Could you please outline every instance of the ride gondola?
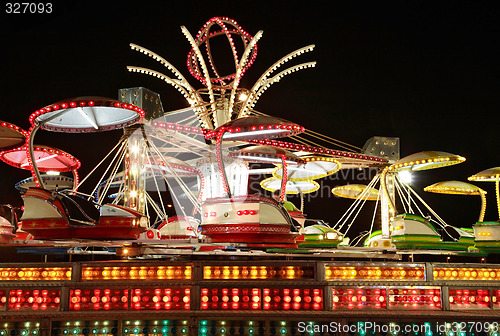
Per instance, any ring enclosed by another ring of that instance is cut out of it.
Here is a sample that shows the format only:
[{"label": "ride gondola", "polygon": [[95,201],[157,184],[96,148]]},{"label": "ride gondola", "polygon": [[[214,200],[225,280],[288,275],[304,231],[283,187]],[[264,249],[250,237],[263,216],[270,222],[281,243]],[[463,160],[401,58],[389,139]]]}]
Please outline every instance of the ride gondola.
[{"label": "ride gondola", "polygon": [[[96,204],[82,194],[76,191],[76,185],[70,190],[46,190],[40,171],[76,171],[80,164],[74,157],[60,150],[52,149],[42,146],[34,146],[33,141],[36,132],[40,129],[69,133],[86,133],[118,129],[136,123],[144,117],[144,112],[137,107],[107,98],[95,97],[82,97],[62,101],[45,107],[32,114],[29,119],[33,126],[29,136],[26,152],[26,168],[31,170],[37,187],[28,189],[22,196],[25,204],[25,210],[22,217],[23,229],[34,235],[36,239],[137,239],[148,223],[148,218],[134,209],[115,204]],[[23,164],[19,163],[20,168],[24,168]]]}]

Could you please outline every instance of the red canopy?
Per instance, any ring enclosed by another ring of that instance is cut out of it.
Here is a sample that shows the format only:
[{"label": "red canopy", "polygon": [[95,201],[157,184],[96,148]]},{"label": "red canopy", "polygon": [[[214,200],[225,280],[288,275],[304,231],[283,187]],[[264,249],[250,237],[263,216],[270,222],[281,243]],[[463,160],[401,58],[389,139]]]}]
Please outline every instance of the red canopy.
[{"label": "red canopy", "polygon": [[207,139],[215,138],[218,134],[222,132],[224,133],[223,140],[241,141],[277,138],[287,137],[304,132],[304,127],[286,120],[280,118],[263,116],[248,116],[230,121],[219,127],[213,131],[206,134]]},{"label": "red canopy", "polygon": [[[41,172],[55,171],[62,172],[77,170],[81,165],[80,161],[70,154],[58,149],[46,146],[36,145],[34,147],[34,157],[38,167]],[[0,159],[6,163],[15,167],[28,170],[31,170],[29,161],[28,160],[27,149],[25,145],[11,150],[0,152]]]},{"label": "red canopy", "polygon": [[0,150],[6,150],[21,146],[25,143],[28,136],[28,132],[15,125],[11,124],[7,122],[0,121]]}]

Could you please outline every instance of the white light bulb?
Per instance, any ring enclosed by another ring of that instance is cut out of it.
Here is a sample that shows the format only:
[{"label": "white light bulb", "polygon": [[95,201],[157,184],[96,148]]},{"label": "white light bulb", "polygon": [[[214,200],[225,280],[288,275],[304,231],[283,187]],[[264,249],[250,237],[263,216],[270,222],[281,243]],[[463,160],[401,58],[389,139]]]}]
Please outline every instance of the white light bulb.
[{"label": "white light bulb", "polygon": [[412,182],[413,180],[413,176],[411,172],[407,171],[402,171],[398,173],[399,178],[400,178],[403,183],[408,184]]}]

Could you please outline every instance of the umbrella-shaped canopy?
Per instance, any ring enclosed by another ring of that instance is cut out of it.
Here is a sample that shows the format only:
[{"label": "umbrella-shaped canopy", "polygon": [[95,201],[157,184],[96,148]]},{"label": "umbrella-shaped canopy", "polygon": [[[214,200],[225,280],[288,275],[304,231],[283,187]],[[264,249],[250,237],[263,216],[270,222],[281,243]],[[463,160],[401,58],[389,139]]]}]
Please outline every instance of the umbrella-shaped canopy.
[{"label": "umbrella-shaped canopy", "polygon": [[229,153],[229,157],[238,157],[246,161],[262,163],[270,163],[277,164],[282,163],[282,158],[287,165],[295,165],[303,163],[302,159],[291,152],[277,147],[269,146],[263,146],[251,146],[244,148],[240,150]]},{"label": "umbrella-shaped canopy", "polygon": [[492,168],[484,170],[476,174],[469,177],[468,180],[472,181],[476,181],[495,182],[496,190],[497,210],[498,208],[499,219],[500,221],[500,167],[494,167],[496,168]]},{"label": "umbrella-shaped canopy", "polygon": [[440,151],[424,151],[422,152],[414,153],[399,160],[389,167],[390,170],[395,171],[418,171],[431,169],[448,166],[464,162],[466,159],[458,155]]},{"label": "umbrella-shaped canopy", "polygon": [[[285,189],[286,194],[296,194],[303,193],[301,194],[311,193],[319,189],[320,185],[314,181],[287,181]],[[270,177],[260,182],[261,187],[266,190],[273,192],[280,189],[282,185],[282,180],[274,177]]]},{"label": "umbrella-shaped canopy", "polygon": [[495,182],[496,182],[500,175],[500,167],[494,167],[496,168],[492,168],[484,170],[480,172],[469,177],[468,180],[473,181]]},{"label": "umbrella-shaped canopy", "polygon": [[444,194],[467,195],[480,195],[482,204],[479,218],[478,222],[483,222],[486,208],[486,196],[485,198],[486,191],[472,184],[460,181],[441,181],[443,182],[438,182],[424,188],[424,191],[429,192]]},{"label": "umbrella-shaped canopy", "polygon": [[66,99],[38,110],[28,118],[33,126],[41,125],[42,129],[58,132],[77,133],[83,133],[104,131],[122,128],[140,121],[144,116],[144,111],[136,106],[112,99],[100,97],[77,97],[79,98]]},{"label": "umbrella-shaped canopy", "polygon": [[[34,145],[34,159],[36,162],[40,171],[43,172],[53,171],[60,172],[64,172],[77,170],[81,165],[80,161],[73,156],[59,149],[40,145]],[[0,159],[6,163],[15,167],[28,170],[31,170],[30,163],[28,160],[27,148],[25,146],[10,150],[0,152]]]},{"label": "umbrella-shaped canopy", "polygon": [[349,184],[347,185],[339,186],[332,189],[332,193],[337,196],[344,198],[352,199],[356,199],[360,198],[363,200],[377,200],[379,197],[379,190],[362,184]]},{"label": "umbrella-shaped canopy", "polygon": [[304,128],[296,124],[286,120],[274,117],[262,116],[249,116],[232,120],[205,135],[207,139],[215,138],[218,135],[223,133],[223,140],[242,141],[251,139],[253,140],[277,138],[287,137],[304,132]]},{"label": "umbrella-shaped canopy", "polygon": [[[57,190],[68,189],[73,187],[74,182],[73,178],[68,177],[59,175],[58,176],[46,175],[42,175],[42,179],[44,184],[45,189],[50,190]],[[26,192],[29,188],[36,187],[36,183],[33,177],[28,178],[24,179],[19,182],[15,184],[15,188],[21,192]]]},{"label": "umbrella-shaped canopy", "polygon": [[0,121],[0,150],[7,150],[18,147],[23,146],[28,136],[28,132],[15,125],[6,122]]},{"label": "umbrella-shaped canopy", "polygon": [[[290,181],[301,181],[312,180],[322,178],[333,174],[340,169],[341,165],[338,161],[332,158],[319,156],[308,156],[300,158],[306,162],[304,164],[296,166],[292,166],[288,168],[288,176]],[[279,164],[273,172],[273,176],[279,179],[281,178],[282,167]]]},{"label": "umbrella-shaped canopy", "polygon": [[486,191],[472,184],[460,181],[441,181],[443,182],[438,182],[424,188],[424,191],[429,192],[444,194],[469,195],[481,195],[481,193],[486,194]]}]

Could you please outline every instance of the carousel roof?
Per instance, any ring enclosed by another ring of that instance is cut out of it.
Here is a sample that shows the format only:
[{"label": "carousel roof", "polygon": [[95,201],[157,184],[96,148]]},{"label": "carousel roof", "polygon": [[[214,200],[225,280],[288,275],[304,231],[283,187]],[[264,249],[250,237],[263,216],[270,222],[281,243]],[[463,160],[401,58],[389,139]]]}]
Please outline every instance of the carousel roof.
[{"label": "carousel roof", "polygon": [[144,111],[136,106],[108,98],[98,97],[77,97],[79,98],[66,99],[56,103],[47,106],[33,113],[29,118],[32,125],[42,125],[42,129],[58,132],[77,133],[84,133],[104,131],[122,128],[140,121],[144,116]]},{"label": "carousel roof", "polygon": [[472,184],[466,182],[458,181],[441,181],[443,182],[438,182],[424,188],[424,191],[429,192],[444,194],[469,195],[479,195],[482,193],[486,194],[486,191]]},{"label": "carousel roof", "polygon": [[424,151],[422,152],[414,153],[399,160],[389,167],[392,171],[418,171],[431,169],[453,165],[461,163],[467,160],[463,157],[458,155],[440,151]]}]

